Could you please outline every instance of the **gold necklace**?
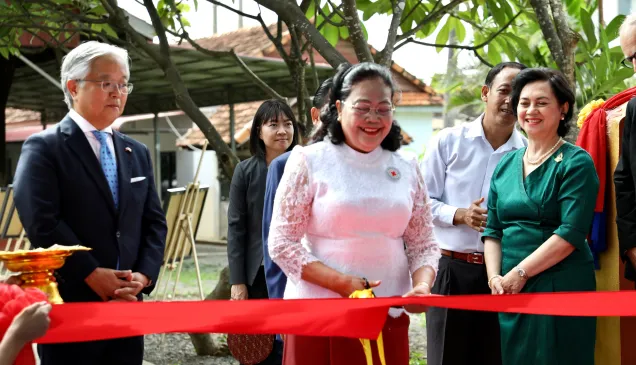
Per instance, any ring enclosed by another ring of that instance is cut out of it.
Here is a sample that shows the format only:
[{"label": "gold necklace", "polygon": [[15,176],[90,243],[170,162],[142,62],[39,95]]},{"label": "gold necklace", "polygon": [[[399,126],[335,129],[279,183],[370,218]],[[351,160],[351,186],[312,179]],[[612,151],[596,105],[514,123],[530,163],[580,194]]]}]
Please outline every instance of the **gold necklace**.
[{"label": "gold necklace", "polygon": [[528,153],[528,149],[526,149],[525,158],[526,156],[526,162],[532,165],[536,165],[543,161],[546,157],[553,153],[554,151],[559,145],[563,140],[563,139],[564,138],[560,137],[556,144],[548,151],[544,154],[538,158],[534,160],[530,160]]}]

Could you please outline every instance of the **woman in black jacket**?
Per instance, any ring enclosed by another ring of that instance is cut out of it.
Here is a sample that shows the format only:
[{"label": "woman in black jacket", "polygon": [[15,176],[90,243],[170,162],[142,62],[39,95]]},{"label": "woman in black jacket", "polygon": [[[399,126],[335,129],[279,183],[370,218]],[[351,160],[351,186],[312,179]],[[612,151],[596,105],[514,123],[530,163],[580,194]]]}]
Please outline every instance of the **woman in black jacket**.
[{"label": "woman in black jacket", "polygon": [[262,233],[261,229],[267,170],[271,160],[290,150],[298,143],[299,135],[297,122],[291,108],[280,100],[268,100],[261,105],[254,116],[250,137],[250,149],[253,156],[239,163],[235,169],[231,184],[228,214],[228,256],[230,273],[231,299],[237,300],[268,298],[263,266]]}]

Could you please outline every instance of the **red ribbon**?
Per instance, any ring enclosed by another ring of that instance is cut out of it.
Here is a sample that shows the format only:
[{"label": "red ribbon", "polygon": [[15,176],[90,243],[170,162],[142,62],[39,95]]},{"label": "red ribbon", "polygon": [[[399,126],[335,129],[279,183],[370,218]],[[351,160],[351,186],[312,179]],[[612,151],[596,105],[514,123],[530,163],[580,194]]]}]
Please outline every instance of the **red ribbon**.
[{"label": "red ribbon", "polygon": [[436,296],[409,298],[341,299],[266,300],[224,301],[118,303],[70,303],[54,306],[51,315],[51,328],[38,343],[55,343],[99,340],[159,333],[185,332],[190,333],[235,333],[268,334],[276,333],[319,336],[334,336],[373,339],[377,338],[385,322],[389,307],[413,304],[469,310],[567,316],[636,316],[636,291],[610,292],[543,293],[494,296],[490,295],[458,296]]}]

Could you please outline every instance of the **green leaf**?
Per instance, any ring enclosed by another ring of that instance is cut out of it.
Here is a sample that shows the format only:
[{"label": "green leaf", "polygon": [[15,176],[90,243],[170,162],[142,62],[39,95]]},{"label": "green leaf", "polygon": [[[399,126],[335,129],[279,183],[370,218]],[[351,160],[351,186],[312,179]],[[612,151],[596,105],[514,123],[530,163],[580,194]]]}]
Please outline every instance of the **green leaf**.
[{"label": "green leaf", "polygon": [[583,8],[584,2],[583,0],[566,0],[565,2],[568,14],[577,18],[580,16],[580,10]]},{"label": "green leaf", "polygon": [[177,5],[177,9],[183,13],[185,12],[189,12],[190,10],[190,6],[188,4],[184,3],[181,3]]},{"label": "green leaf", "polygon": [[11,28],[9,27],[0,27],[0,38],[7,36],[11,30]]},{"label": "green leaf", "polygon": [[0,55],[1,55],[6,59],[10,58],[9,57],[9,51],[7,47],[0,47]]},{"label": "green leaf", "polygon": [[415,37],[417,38],[424,39],[431,35],[436,28],[436,24],[432,22],[427,22],[417,33],[416,31]]},{"label": "green leaf", "polygon": [[118,36],[116,32],[114,31],[110,25],[104,25],[103,30],[104,31],[105,31],[107,35],[112,36],[110,37],[118,38]]},{"label": "green leaf", "polygon": [[[496,2],[493,0],[486,0],[487,5],[490,12],[498,25],[503,27],[506,23],[506,19],[505,12],[497,6]],[[506,0],[501,0],[504,1]]]},{"label": "green leaf", "polygon": [[532,59],[534,59],[532,52],[528,44],[527,40],[510,33],[506,33],[506,36],[513,40],[519,49],[519,53],[531,58]]},{"label": "green leaf", "polygon": [[[450,20],[454,18],[449,18],[449,21],[446,22],[439,31],[436,37],[436,39],[435,43],[439,45],[446,45],[448,42],[449,37],[450,33]],[[437,47],[437,52],[439,53],[444,48],[440,47]]]},{"label": "green leaf", "polygon": [[316,9],[315,5],[315,1],[311,1],[309,6],[306,12],[305,11],[305,16],[309,19],[313,18],[315,15]]},{"label": "green leaf", "polygon": [[321,32],[325,38],[332,46],[336,45],[339,39],[339,32],[338,28],[330,24],[326,24],[323,28]]},{"label": "green leaf", "polygon": [[622,67],[614,73],[614,77],[607,81],[602,84],[600,88],[597,89],[593,98],[594,99],[605,95],[609,91],[613,88],[618,85],[626,79],[634,75],[633,69]]},{"label": "green leaf", "polygon": [[100,5],[91,9],[90,13],[94,14],[98,16],[106,15],[107,13],[105,9],[102,5]]},{"label": "green leaf", "polygon": [[490,62],[494,65],[498,64],[502,62],[501,53],[497,46],[495,42],[491,42],[488,46],[488,58]]},{"label": "green leaf", "polygon": [[497,42],[497,46],[505,53],[508,58],[509,61],[513,61],[516,60],[516,51],[512,45],[512,44],[508,43],[507,39],[502,37],[498,37],[493,40],[493,42]]},{"label": "green leaf", "polygon": [[348,28],[346,26],[338,27],[339,31],[340,38],[345,40],[349,39],[349,35],[350,36]]},{"label": "green leaf", "polygon": [[464,25],[463,22],[457,19],[453,18],[454,22],[454,27],[456,36],[459,43],[463,43],[465,39],[466,35],[466,30]]},{"label": "green leaf", "polygon": [[514,14],[513,10],[510,4],[507,0],[504,0],[499,3],[502,5],[502,8],[507,18],[511,18],[515,15]]},{"label": "green leaf", "polygon": [[364,39],[367,40],[368,40],[368,33],[365,25],[361,22],[360,23],[360,24]]},{"label": "green leaf", "polygon": [[195,9],[195,12],[198,11],[198,0],[193,0],[194,5]]},{"label": "green leaf", "polygon": [[613,19],[610,22],[606,27],[605,29],[607,37],[610,41],[614,40],[615,39],[619,36],[619,32],[620,26],[623,22],[626,16],[622,15],[618,15]]},{"label": "green leaf", "polygon": [[191,26],[191,24],[186,18],[182,16],[181,18],[181,22],[183,26],[183,27],[187,27]]},{"label": "green leaf", "polygon": [[597,41],[595,33],[595,28],[590,14],[584,9],[580,9],[580,17],[584,32],[586,36],[588,42],[588,46],[595,49],[597,45]]}]

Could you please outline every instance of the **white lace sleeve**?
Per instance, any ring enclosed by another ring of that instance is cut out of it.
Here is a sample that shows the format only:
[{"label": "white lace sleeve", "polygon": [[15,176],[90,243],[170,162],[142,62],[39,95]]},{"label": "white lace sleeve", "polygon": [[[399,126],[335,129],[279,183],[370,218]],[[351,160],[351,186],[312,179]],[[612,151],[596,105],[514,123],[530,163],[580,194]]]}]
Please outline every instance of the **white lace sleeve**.
[{"label": "white lace sleeve", "polygon": [[414,163],[417,173],[417,184],[414,204],[410,221],[404,233],[404,238],[409,266],[411,273],[424,266],[431,266],[437,273],[438,264],[441,254],[438,244],[435,239],[433,231],[432,216],[430,206],[430,202],[424,180],[418,165]]},{"label": "white lace sleeve", "polygon": [[310,263],[318,260],[302,246],[301,239],[305,235],[312,206],[313,198],[309,181],[309,173],[305,156],[301,147],[295,147],[286,164],[284,173],[276,193],[269,235],[269,253],[272,259],[282,270],[292,282],[296,283],[300,281],[303,267]]}]

